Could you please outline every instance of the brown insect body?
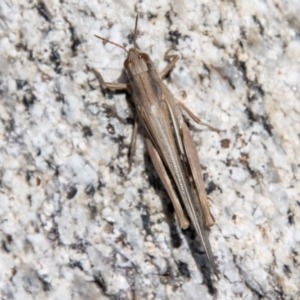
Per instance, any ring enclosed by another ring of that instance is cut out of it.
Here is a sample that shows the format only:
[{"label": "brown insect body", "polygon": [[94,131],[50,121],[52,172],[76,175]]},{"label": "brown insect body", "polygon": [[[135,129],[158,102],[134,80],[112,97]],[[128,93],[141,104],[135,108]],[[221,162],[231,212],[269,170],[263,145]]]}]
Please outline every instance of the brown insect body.
[{"label": "brown insect body", "polygon": [[[159,74],[149,56],[149,55],[137,49],[136,44],[135,47],[127,50],[121,46],[127,53],[127,57],[124,63],[124,67],[130,84],[105,83],[99,73],[97,74],[106,88],[117,89],[130,89],[137,112],[139,121],[143,124],[146,132],[146,145],[155,168],[167,191],[172,201],[181,228],[186,228],[190,225],[181,205],[184,205],[190,220],[195,230],[201,241],[214,272],[218,277],[218,271],[216,267],[208,237],[208,233],[207,226],[214,225],[214,219],[210,211],[202,179],[201,169],[197,155],[196,149],[186,124],[185,123],[181,111],[183,108],[197,123],[204,124],[195,116],[181,103],[177,101],[163,82],[162,77],[168,73],[178,59],[178,56],[174,56],[172,60],[165,69]],[[137,129],[137,119],[133,135],[132,148],[134,146]]]}]

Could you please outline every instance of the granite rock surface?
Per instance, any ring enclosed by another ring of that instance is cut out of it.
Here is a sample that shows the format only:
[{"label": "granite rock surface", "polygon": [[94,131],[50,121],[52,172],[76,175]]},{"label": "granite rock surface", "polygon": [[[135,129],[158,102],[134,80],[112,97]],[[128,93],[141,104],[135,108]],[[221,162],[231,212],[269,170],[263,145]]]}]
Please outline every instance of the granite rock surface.
[{"label": "granite rock surface", "polygon": [[[198,0],[180,1],[97,1],[22,1],[2,0],[0,4],[0,289],[1,299],[287,299],[300,299],[299,252],[300,230],[299,146],[300,138],[300,4],[298,0],[284,1],[267,0],[215,1]],[[222,130],[219,134],[196,124],[186,116],[199,155],[211,208],[217,222],[210,230],[210,242],[222,277],[218,281],[211,273],[201,245],[193,230],[182,231],[179,227],[169,199],[153,168],[145,148],[143,129],[139,130],[132,170],[127,177],[129,147],[135,113],[128,94],[102,91],[91,68],[98,69],[107,82],[124,82],[123,64],[126,54],[122,49],[98,40],[93,34],[100,35],[129,48],[132,44],[134,22],[137,12],[140,16],[137,45],[149,54],[159,70],[165,67],[164,55],[168,50],[181,56],[166,81],[173,94],[204,121]]]}]

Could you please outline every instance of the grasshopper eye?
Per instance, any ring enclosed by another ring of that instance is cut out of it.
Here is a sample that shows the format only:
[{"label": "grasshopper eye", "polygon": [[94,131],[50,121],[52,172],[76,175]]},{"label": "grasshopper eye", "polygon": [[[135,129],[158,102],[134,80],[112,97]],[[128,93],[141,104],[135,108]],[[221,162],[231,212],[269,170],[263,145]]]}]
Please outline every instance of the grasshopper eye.
[{"label": "grasshopper eye", "polygon": [[130,67],[131,63],[131,59],[127,58],[124,62],[124,68],[127,69]]},{"label": "grasshopper eye", "polygon": [[149,60],[150,59],[148,54],[144,53],[142,53],[138,55],[138,58],[143,60],[147,63]]}]

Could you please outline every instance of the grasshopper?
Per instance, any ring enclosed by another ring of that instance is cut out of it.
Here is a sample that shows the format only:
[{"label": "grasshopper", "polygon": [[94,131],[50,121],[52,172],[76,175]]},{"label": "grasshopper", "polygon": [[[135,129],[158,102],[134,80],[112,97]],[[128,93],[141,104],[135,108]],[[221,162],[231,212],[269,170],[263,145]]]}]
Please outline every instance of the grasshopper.
[{"label": "grasshopper", "polygon": [[[139,121],[143,124],[146,134],[146,145],[154,166],[172,202],[180,227],[185,230],[191,223],[200,239],[214,272],[217,277],[219,272],[215,263],[209,241],[207,227],[212,226],[215,221],[210,210],[202,178],[202,173],[195,146],[188,128],[182,116],[183,109],[196,123],[207,126],[214,130],[219,131],[204,123],[196,116],[182,103],[176,100],[162,79],[174,66],[179,57],[178,55],[173,55],[171,60],[162,72],[158,73],[149,55],[138,49],[136,44],[138,15],[135,22],[134,39],[134,47],[128,50],[124,47],[100,36],[95,37],[121,48],[128,54],[124,64],[129,83],[105,83],[99,71],[93,70],[104,89],[127,90],[131,93],[137,113],[134,124],[130,149],[129,166],[131,166],[131,159],[136,139]],[[186,210],[189,220],[185,215]]]}]

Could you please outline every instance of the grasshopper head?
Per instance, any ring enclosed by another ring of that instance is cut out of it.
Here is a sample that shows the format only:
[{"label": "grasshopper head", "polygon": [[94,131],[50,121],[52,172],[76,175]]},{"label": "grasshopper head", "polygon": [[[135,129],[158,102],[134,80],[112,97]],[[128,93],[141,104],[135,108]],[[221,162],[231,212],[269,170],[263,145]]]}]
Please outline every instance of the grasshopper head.
[{"label": "grasshopper head", "polygon": [[132,49],[129,49],[127,57],[124,63],[124,67],[128,76],[132,77],[133,76],[147,71],[152,68],[152,62],[148,54],[145,53],[135,48],[130,48]]},{"label": "grasshopper head", "polygon": [[137,37],[137,32],[138,14],[136,17],[133,44],[134,42],[134,47],[128,50],[123,46],[100,36],[96,35],[95,36],[100,39],[107,43],[110,43],[122,49],[127,53],[127,57],[125,61],[124,62],[124,67],[129,78],[133,78],[135,75],[143,73],[155,68],[155,67],[148,54],[145,53],[140,50],[137,49],[136,39]]}]

